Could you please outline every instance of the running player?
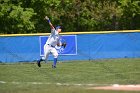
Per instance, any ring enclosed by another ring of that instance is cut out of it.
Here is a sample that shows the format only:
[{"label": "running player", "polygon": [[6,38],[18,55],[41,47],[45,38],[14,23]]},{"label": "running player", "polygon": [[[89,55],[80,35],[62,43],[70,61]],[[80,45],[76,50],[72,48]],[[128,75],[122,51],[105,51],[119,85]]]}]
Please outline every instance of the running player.
[{"label": "running player", "polygon": [[[61,26],[57,26],[56,29],[52,24],[49,18],[48,18],[46,15],[45,20],[47,20],[51,28],[51,33],[49,37],[48,36],[48,40],[47,40],[45,45],[44,46],[44,56],[46,63],[47,61],[47,59],[50,53],[52,53],[52,54],[54,57],[54,61],[52,67],[52,68],[56,68],[56,66],[58,55],[57,50],[55,48],[56,45],[59,46],[61,45],[59,33],[60,33],[62,29],[61,30]],[[40,62],[44,60],[41,59],[37,61],[37,64],[40,68],[41,66]]]}]

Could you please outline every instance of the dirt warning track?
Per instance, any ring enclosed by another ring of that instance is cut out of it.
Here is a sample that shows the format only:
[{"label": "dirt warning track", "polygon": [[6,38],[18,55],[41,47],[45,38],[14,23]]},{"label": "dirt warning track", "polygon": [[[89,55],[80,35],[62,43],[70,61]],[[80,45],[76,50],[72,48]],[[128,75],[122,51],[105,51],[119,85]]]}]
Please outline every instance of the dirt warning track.
[{"label": "dirt warning track", "polygon": [[87,88],[90,89],[103,90],[117,90],[121,91],[119,90],[126,91],[140,91],[140,85],[123,85],[115,84],[111,86],[105,86],[93,87]]}]

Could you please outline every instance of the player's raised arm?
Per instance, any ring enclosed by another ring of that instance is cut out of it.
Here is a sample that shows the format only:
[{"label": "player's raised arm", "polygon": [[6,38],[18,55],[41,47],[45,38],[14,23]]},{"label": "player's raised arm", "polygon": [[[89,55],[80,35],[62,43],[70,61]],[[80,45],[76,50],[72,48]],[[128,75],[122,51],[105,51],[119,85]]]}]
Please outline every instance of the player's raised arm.
[{"label": "player's raised arm", "polygon": [[54,30],[54,27],[51,22],[49,18],[47,17],[49,16],[45,16],[45,18],[48,22],[52,30],[53,28]]}]

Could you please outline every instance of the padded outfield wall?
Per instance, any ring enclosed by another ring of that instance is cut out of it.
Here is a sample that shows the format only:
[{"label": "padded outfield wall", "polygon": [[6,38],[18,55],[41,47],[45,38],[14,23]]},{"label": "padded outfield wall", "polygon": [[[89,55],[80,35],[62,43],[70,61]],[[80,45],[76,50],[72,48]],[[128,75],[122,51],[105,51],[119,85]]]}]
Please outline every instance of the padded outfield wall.
[{"label": "padded outfield wall", "polygon": [[[140,32],[139,30],[137,31],[126,31],[114,32],[116,31],[108,32],[82,32],[62,33],[62,37],[67,43],[67,44],[66,48],[56,48],[59,49],[60,55],[58,59],[61,61],[78,60],[94,60],[98,59],[117,58],[140,58]],[[0,35],[0,62],[30,62],[35,61],[41,57],[43,56],[43,46],[49,34],[47,33],[45,34],[32,34],[4,35]],[[49,56],[48,60],[53,60],[53,56]]]}]

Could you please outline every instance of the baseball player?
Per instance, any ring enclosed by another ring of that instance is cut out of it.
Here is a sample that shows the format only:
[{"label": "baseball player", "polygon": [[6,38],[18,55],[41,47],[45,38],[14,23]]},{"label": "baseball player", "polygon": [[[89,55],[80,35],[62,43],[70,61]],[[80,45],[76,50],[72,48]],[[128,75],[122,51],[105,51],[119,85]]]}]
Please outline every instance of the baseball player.
[{"label": "baseball player", "polygon": [[[52,53],[52,54],[54,57],[54,61],[52,67],[52,68],[56,68],[56,66],[58,55],[57,50],[55,48],[56,44],[58,46],[63,46],[63,44],[61,44],[60,39],[59,33],[60,33],[62,29],[61,30],[61,26],[57,26],[56,29],[52,24],[49,18],[48,18],[46,15],[45,20],[47,20],[51,28],[51,33],[49,37],[48,36],[48,40],[47,40],[45,45],[44,46],[44,56],[46,63],[47,61],[47,59],[50,53]],[[37,64],[40,68],[41,66],[40,62],[44,60],[41,59],[37,61]]]}]

